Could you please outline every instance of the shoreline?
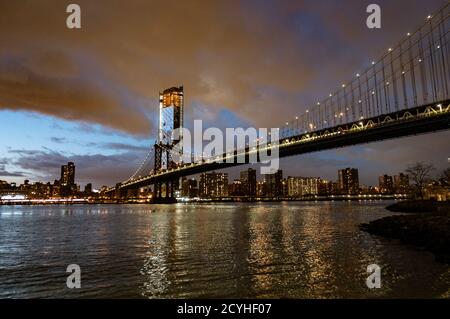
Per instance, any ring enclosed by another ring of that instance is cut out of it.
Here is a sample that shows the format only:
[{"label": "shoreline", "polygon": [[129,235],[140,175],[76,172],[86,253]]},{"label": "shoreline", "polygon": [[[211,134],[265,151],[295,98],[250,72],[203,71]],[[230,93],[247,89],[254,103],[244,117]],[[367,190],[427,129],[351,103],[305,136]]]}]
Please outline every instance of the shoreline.
[{"label": "shoreline", "polygon": [[132,204],[172,204],[176,203],[187,204],[193,203],[197,204],[202,203],[206,204],[209,203],[248,203],[271,202],[275,203],[288,202],[308,202],[331,201],[331,202],[338,201],[350,201],[354,202],[367,201],[390,201],[394,200],[400,202],[407,200],[407,197],[391,195],[393,196],[374,197],[376,196],[368,197],[351,197],[337,195],[333,197],[291,198],[269,199],[262,198],[260,199],[253,199],[239,198],[235,199],[231,198],[225,199],[207,199],[183,201],[168,201],[154,202],[150,200],[102,200],[98,201],[80,200],[54,200],[18,201],[12,201],[4,202],[0,201],[0,206],[17,206],[21,205],[28,206],[68,205],[98,205],[105,204],[110,205],[117,204],[115,205]]},{"label": "shoreline", "polygon": [[370,234],[382,237],[387,239],[398,240],[402,243],[426,250],[433,253],[436,261],[444,263],[450,264],[450,202],[420,201],[405,201],[389,205],[386,209],[393,212],[398,212],[403,214],[389,216],[366,223],[360,224],[360,229]]}]

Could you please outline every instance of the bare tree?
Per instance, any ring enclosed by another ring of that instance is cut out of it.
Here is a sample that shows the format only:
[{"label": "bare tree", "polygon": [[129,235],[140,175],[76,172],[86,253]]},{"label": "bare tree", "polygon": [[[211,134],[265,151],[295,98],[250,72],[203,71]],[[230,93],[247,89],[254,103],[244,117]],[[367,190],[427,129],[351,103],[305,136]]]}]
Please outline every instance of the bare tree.
[{"label": "bare tree", "polygon": [[426,184],[430,179],[430,174],[436,168],[431,164],[427,164],[422,162],[418,162],[406,168],[406,174],[408,174],[411,180],[414,184],[416,191],[416,195],[422,199],[423,199],[423,191]]}]

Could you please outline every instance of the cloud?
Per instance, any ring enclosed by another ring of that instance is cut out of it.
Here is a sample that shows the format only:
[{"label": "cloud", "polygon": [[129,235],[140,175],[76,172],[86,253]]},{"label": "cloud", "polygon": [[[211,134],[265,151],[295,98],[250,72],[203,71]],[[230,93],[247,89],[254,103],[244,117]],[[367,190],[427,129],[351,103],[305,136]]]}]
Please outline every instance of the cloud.
[{"label": "cloud", "polygon": [[91,182],[97,187],[104,185],[113,185],[117,182],[127,179],[135,170],[142,158],[142,153],[131,151],[113,155],[94,154],[84,155],[64,154],[60,152],[48,149],[36,150],[26,150],[16,149],[8,152],[16,157],[11,164],[36,174],[35,176],[28,176],[32,179],[42,179],[48,181],[60,178],[60,173],[61,165],[71,161],[75,163],[76,167],[76,182],[80,184],[85,184]]},{"label": "cloud", "polygon": [[151,146],[140,146],[129,144],[121,143],[117,143],[111,142],[113,143],[102,143],[96,144],[99,146],[103,148],[113,149],[114,150],[129,151],[144,152],[148,152],[153,147]]},{"label": "cloud", "polygon": [[5,165],[1,164],[0,165],[0,177],[20,177],[24,176],[24,174],[23,172],[13,171],[15,172],[10,172],[5,170]]},{"label": "cloud", "polygon": [[[0,107],[6,108],[32,110],[66,119],[93,122],[135,134],[148,134],[157,106],[156,98],[159,90],[170,86],[184,84],[186,89],[186,98],[189,103],[197,102],[210,108],[230,108],[245,117],[268,123],[269,114],[278,108],[279,98],[283,97],[284,103],[294,106],[296,92],[302,89],[314,76],[312,65],[302,59],[305,45],[287,22],[291,14],[286,11],[283,3],[267,7],[261,3],[259,10],[251,3],[224,1],[198,1],[190,4],[177,1],[79,1],[82,11],[82,30],[68,30],[65,25],[65,2],[44,0],[37,3],[33,1],[8,2],[2,4],[2,19],[0,23]],[[255,117],[255,108],[261,109]],[[263,92],[268,87],[272,93]]]},{"label": "cloud", "polygon": [[[75,144],[84,147],[93,147],[111,150],[122,151],[148,152],[151,148],[151,146],[143,146],[123,143],[115,142],[87,142],[76,140],[72,140],[67,138],[61,137],[50,137],[50,141],[57,144]],[[12,150],[12,152],[17,152],[21,153],[24,152],[28,152],[25,150]]]},{"label": "cloud", "polygon": [[372,59],[422,20],[424,13],[437,9],[445,0],[415,1],[412,6],[410,0],[387,1],[381,0],[383,26],[381,30],[369,30],[365,25],[367,1],[348,0],[344,1],[206,1],[182,2],[174,0],[147,1],[143,0],[117,0],[77,1],[82,10],[82,30],[68,30],[65,24],[67,2],[54,0],[2,2],[2,16],[0,26],[0,107],[5,108],[30,110],[53,115],[66,119],[95,123],[134,134],[147,135],[151,133],[151,123],[157,119],[157,95],[160,90],[171,86],[185,84],[187,113],[195,103],[217,116],[222,108],[227,108],[246,120],[263,127],[279,125],[303,111],[353,74],[368,58]]},{"label": "cloud", "polygon": [[67,139],[66,138],[56,137],[51,137],[50,140],[55,143],[62,144],[66,143],[67,141]]}]

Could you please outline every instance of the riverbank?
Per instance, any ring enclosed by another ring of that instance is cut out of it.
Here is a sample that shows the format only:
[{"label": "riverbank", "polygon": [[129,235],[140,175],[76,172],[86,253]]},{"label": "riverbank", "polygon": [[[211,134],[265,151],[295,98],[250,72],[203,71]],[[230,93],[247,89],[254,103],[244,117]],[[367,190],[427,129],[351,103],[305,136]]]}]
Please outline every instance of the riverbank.
[{"label": "riverbank", "polygon": [[0,201],[0,206],[23,205],[68,205],[87,204],[91,205],[106,204],[116,204],[120,205],[125,204],[166,204],[181,203],[185,204],[218,203],[247,203],[270,202],[278,203],[283,202],[298,202],[347,201],[361,202],[382,201],[403,201],[407,198],[406,195],[359,196],[335,195],[337,196],[324,196],[297,198],[246,198],[242,197],[230,198],[204,199],[176,199],[178,200],[168,199],[155,200],[149,199],[128,199],[130,200],[116,199],[90,200],[84,199],[58,199],[54,200],[50,199],[42,200],[16,200]]},{"label": "riverbank", "polygon": [[393,204],[387,207],[388,210],[398,212],[407,212],[412,214],[390,216],[386,217],[360,225],[361,229],[371,234],[387,238],[399,240],[403,243],[420,247],[435,254],[436,261],[450,263],[450,202],[414,201],[407,201]]},{"label": "riverbank", "polygon": [[395,203],[386,207],[386,209],[393,212],[414,213],[422,213],[445,212],[450,212],[450,202],[441,202],[429,200],[409,200],[407,201],[403,201]]}]

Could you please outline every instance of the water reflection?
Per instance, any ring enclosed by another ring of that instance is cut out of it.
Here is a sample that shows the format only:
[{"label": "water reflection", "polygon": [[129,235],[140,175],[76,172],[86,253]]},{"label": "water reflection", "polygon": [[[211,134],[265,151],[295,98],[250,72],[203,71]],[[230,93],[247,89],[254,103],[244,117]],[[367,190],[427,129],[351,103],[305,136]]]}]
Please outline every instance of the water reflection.
[{"label": "water reflection", "polygon": [[[301,202],[295,203],[284,203],[169,205],[125,205],[23,206],[0,206],[0,297],[132,298],[136,297],[155,298],[237,297],[246,298],[281,297],[285,298],[450,297],[450,266],[434,262],[432,255],[424,251],[372,236],[359,230],[358,224],[389,215],[384,209],[385,202]],[[67,264],[78,263],[82,270],[82,290],[67,290],[65,284]],[[379,264],[382,269],[382,289],[370,290],[365,285],[367,264]]]},{"label": "water reflection", "polygon": [[[165,219],[163,225],[158,212],[153,216],[160,229],[160,236],[154,233],[148,259],[143,269],[144,279],[143,295],[151,298],[204,297],[277,297],[300,298],[369,297],[407,297],[409,293],[397,288],[406,285],[414,285],[418,282],[426,283],[421,272],[411,266],[411,258],[418,258],[424,266],[435,269],[427,278],[438,284],[428,288],[423,286],[410,295],[437,296],[446,292],[450,281],[440,282],[439,277],[449,271],[448,266],[435,263],[431,255],[417,250],[381,240],[360,231],[357,224],[388,214],[382,209],[384,203],[375,204],[331,203],[272,204],[210,205],[181,206],[168,214],[164,208],[161,212]],[[382,266],[384,277],[382,290],[370,290],[365,286],[366,266],[374,262]],[[409,273],[415,276],[401,277],[398,273]],[[397,258],[399,254],[408,258],[404,260]]]}]

